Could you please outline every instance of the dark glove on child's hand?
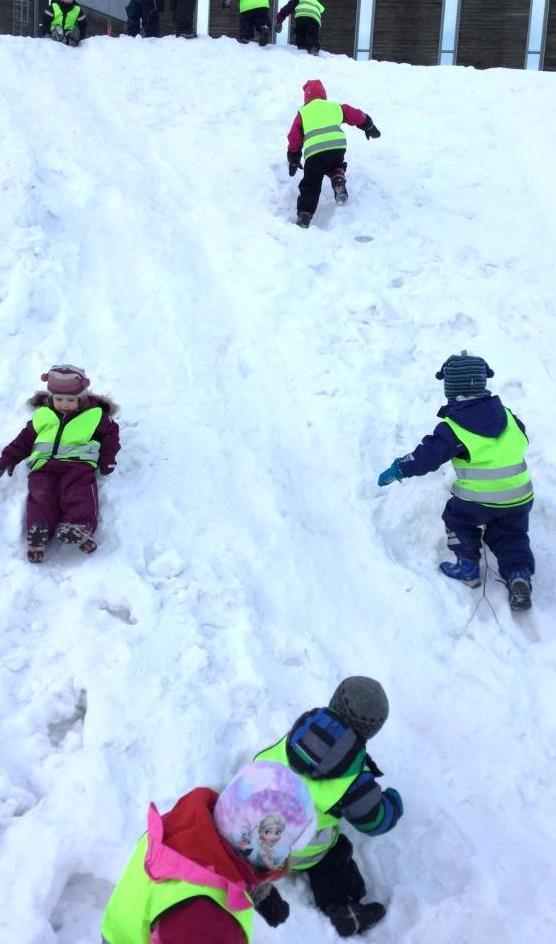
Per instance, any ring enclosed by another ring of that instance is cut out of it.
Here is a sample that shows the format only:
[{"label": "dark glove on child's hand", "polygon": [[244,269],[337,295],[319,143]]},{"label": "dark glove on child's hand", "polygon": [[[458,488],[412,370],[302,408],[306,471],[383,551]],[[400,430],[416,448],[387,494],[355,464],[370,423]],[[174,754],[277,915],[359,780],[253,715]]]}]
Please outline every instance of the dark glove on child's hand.
[{"label": "dark glove on child's hand", "polygon": [[367,114],[366,119],[364,124],[360,126],[364,133],[368,141],[371,137],[372,138],[376,139],[381,137],[381,133],[375,125],[371,118]]},{"label": "dark glove on child's hand", "polygon": [[386,910],[382,904],[376,903],[364,904],[360,902],[352,902],[345,905],[328,907],[327,911],[329,918],[340,937],[349,937],[353,935],[362,933],[380,921],[386,915]]},{"label": "dark glove on child's hand", "polygon": [[297,171],[301,166],[301,151],[291,152],[293,151],[288,151],[287,156],[289,175],[293,177]]},{"label": "dark glove on child's hand", "polygon": [[276,18],[274,26],[275,30],[276,33],[280,33],[282,30],[282,21],[277,18]]},{"label": "dark glove on child's hand", "polygon": [[115,468],[115,465],[108,465],[110,466],[106,466],[100,467],[100,474],[104,476],[111,475]]},{"label": "dark glove on child's hand", "polygon": [[10,478],[13,474],[15,466],[14,464],[0,462],[0,478],[6,471]]},{"label": "dark glove on child's hand", "polygon": [[271,886],[270,892],[255,906],[256,911],[261,915],[269,926],[276,927],[286,921],[289,916],[290,908],[288,902],[285,901],[275,887]]}]

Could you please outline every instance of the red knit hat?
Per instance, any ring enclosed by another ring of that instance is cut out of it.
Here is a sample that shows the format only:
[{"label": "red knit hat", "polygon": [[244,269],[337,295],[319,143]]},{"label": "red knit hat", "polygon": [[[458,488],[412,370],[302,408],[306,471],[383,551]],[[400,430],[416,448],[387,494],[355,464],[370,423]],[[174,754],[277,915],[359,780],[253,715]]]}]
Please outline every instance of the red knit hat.
[{"label": "red knit hat", "polygon": [[50,393],[56,395],[79,395],[83,393],[90,384],[90,380],[87,378],[84,370],[67,364],[52,366],[48,372],[41,375],[41,380],[47,383],[47,388]]}]

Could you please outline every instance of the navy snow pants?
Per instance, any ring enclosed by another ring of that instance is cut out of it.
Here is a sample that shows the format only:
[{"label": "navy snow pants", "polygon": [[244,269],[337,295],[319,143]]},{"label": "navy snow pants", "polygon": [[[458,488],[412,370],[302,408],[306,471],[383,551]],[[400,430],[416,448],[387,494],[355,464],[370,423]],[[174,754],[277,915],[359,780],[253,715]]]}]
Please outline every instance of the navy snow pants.
[{"label": "navy snow pants", "polygon": [[501,578],[506,580],[510,571],[525,568],[533,575],[535,565],[528,534],[528,520],[533,501],[528,502],[524,505],[508,507],[492,507],[452,497],[447,503],[442,516],[446,528],[448,548],[454,552],[472,561],[479,561],[481,554],[482,540],[496,557]]}]

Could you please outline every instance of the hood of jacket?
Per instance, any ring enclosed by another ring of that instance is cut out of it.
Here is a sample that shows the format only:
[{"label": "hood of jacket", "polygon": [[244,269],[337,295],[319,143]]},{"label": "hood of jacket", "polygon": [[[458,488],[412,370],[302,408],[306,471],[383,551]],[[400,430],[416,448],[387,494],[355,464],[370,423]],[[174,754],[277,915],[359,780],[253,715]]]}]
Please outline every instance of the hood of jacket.
[{"label": "hood of jacket", "polygon": [[[81,397],[79,407],[72,415],[77,416],[85,410],[90,408],[101,407],[102,411],[112,417],[118,410],[118,406],[108,398],[93,393],[89,393]],[[40,406],[47,406],[54,409],[51,393],[43,391],[38,391],[29,399],[28,403],[31,407],[36,408]]]},{"label": "hood of jacket", "polygon": [[507,418],[504,407],[499,397],[488,394],[477,398],[457,400],[451,400],[439,409],[438,416],[442,418],[448,417],[466,429],[475,434],[491,438],[498,437],[507,427]]},{"label": "hood of jacket", "polygon": [[321,80],[315,79],[317,80],[308,80],[303,87],[304,97],[304,103],[305,105],[316,99],[327,99],[327,94],[324,86]]}]

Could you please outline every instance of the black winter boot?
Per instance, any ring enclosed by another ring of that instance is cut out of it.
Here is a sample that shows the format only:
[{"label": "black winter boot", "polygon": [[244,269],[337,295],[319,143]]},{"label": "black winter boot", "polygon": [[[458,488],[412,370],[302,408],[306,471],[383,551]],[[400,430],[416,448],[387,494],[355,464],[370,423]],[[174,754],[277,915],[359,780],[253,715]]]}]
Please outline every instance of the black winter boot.
[{"label": "black winter boot", "polygon": [[336,203],[341,205],[347,202],[348,198],[348,194],[345,179],[345,175],[343,173],[334,173],[331,179],[332,186]]},{"label": "black winter boot", "polygon": [[344,938],[363,933],[384,918],[386,910],[382,904],[376,902],[365,904],[357,901],[339,906],[332,906],[327,912],[330,919],[339,936]]},{"label": "black winter boot", "polygon": [[511,572],[508,576],[506,583],[508,589],[509,595],[510,608],[515,611],[527,610],[532,607],[531,594],[532,590],[529,571],[525,569],[521,569]]},{"label": "black winter boot", "polygon": [[262,26],[258,28],[259,36],[258,43],[261,48],[267,45],[270,39],[270,28],[267,26]]},{"label": "black winter boot", "polygon": [[312,214],[307,211],[299,211],[298,214],[296,224],[302,228],[308,228],[310,224],[312,218]]}]

